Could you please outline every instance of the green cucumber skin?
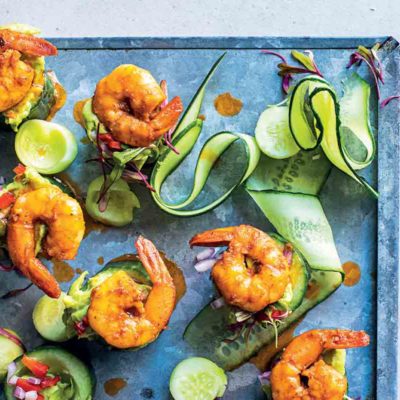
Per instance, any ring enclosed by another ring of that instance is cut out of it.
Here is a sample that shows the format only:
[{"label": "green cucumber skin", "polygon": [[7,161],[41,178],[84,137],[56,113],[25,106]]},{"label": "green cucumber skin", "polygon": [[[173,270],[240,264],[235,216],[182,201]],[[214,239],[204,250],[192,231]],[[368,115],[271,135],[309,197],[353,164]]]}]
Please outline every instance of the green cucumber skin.
[{"label": "green cucumber skin", "polygon": [[[311,269],[308,263],[302,254],[295,248],[293,248],[293,259],[292,264],[300,263],[301,265],[302,274],[296,282],[292,289],[293,291],[293,295],[292,299],[287,306],[290,311],[293,311],[298,308],[301,304],[306,293],[311,275]],[[275,240],[280,243],[284,245],[290,243],[280,235],[273,233],[268,234]]]},{"label": "green cucumber skin", "polygon": [[[49,372],[54,374],[69,375],[74,383],[75,393],[74,400],[89,400],[94,399],[94,394],[96,386],[96,379],[92,370],[74,355],[59,347],[51,346],[44,346],[36,349],[26,354],[26,355],[34,358],[50,367]],[[6,400],[15,400],[14,395],[13,397],[14,386],[8,385],[5,381],[4,386],[4,392]],[[16,375],[21,375],[22,371],[28,372],[21,362],[21,357],[15,361],[17,364],[17,368]]]}]

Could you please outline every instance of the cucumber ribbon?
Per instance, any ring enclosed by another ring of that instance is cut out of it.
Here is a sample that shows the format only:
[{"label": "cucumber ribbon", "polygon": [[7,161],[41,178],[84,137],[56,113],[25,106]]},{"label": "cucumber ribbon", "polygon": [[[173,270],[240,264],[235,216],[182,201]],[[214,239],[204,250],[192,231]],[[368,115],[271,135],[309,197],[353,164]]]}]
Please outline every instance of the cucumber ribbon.
[{"label": "cucumber ribbon", "polygon": [[[289,126],[293,137],[299,147],[303,150],[309,151],[321,146],[325,154],[332,164],[355,180],[367,189],[374,197],[378,197],[377,191],[373,188],[361,177],[355,171],[364,168],[372,162],[375,154],[375,147],[374,138],[369,125],[368,109],[369,105],[369,85],[358,76],[351,76],[345,83],[345,93],[340,103],[332,86],[323,78],[309,76],[299,81],[294,88],[290,98],[289,109]],[[353,158],[345,146],[343,134],[344,129],[351,132],[366,149],[366,155],[362,161]],[[354,101],[358,101],[363,107],[360,112]]]},{"label": "cucumber ribbon", "polygon": [[[206,86],[225,54],[223,54],[215,63],[201,85],[174,132],[172,143],[179,153],[177,154],[168,148],[159,157],[152,173],[150,183],[154,189],[152,193],[153,199],[159,207],[168,213],[179,216],[195,216],[208,211],[220,204],[241,184],[251,175],[259,162],[260,152],[254,138],[248,134],[226,131],[220,132],[209,138],[202,147],[194,172],[193,186],[187,198],[181,202],[172,204],[163,200],[161,193],[162,185],[168,177],[183,161],[190,153],[197,141],[202,131],[203,121],[198,117],[205,93]],[[201,207],[189,210],[183,209],[193,204],[203,189],[216,162],[235,142],[241,142],[244,146],[245,166],[238,180],[220,196]]]}]

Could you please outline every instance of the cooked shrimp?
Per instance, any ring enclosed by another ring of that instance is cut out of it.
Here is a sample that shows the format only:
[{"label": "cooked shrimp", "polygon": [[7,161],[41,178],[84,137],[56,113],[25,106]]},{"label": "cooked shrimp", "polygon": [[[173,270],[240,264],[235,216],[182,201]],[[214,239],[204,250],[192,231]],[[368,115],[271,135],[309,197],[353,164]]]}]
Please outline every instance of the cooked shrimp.
[{"label": "cooked shrimp", "polygon": [[22,194],[16,200],[11,210],[7,227],[7,240],[10,257],[15,266],[29,279],[49,296],[57,299],[61,292],[58,284],[53,276],[35,255],[35,224],[40,222],[46,224],[48,229],[43,248],[47,255],[56,259],[73,259],[76,255],[85,230],[85,225],[81,208],[78,202],[56,187],[46,187]]},{"label": "cooked shrimp", "polygon": [[28,60],[21,60],[21,55],[34,56],[40,56],[53,55],[57,54],[57,49],[51,44],[43,39],[30,35],[21,33],[6,29],[0,29],[0,112],[7,110],[19,103],[27,94],[32,85],[34,77],[34,70]]},{"label": "cooked shrimp", "polygon": [[166,97],[164,93],[149,71],[127,63],[116,68],[107,76],[100,80],[97,85],[93,99],[93,108],[100,121],[105,125],[115,139],[119,141],[134,147],[146,147],[159,138],[176,124],[183,108],[180,98],[176,97],[161,110],[161,105]]},{"label": "cooked shrimp", "polygon": [[152,282],[152,287],[149,293],[138,284],[124,271],[118,271],[93,290],[88,313],[89,324],[108,344],[122,349],[142,346],[154,341],[167,324],[175,306],[176,290],[173,281],[165,264],[153,243],[140,236],[136,243],[138,255]]},{"label": "cooked shrimp", "polygon": [[3,53],[0,52],[0,113],[12,107],[20,102],[27,94],[32,84],[34,76],[34,70],[30,65],[21,60],[21,55],[18,51],[8,50]]},{"label": "cooked shrimp", "polygon": [[289,264],[281,249],[269,235],[249,225],[241,225],[234,227],[229,227],[206,231],[196,235],[190,241],[190,246],[228,246],[228,250],[224,252],[221,259],[217,261],[212,270],[212,278],[226,302],[247,311],[256,312],[277,301],[282,297],[289,282]]},{"label": "cooked shrimp", "polygon": [[32,35],[14,31],[7,29],[0,29],[0,52],[10,49],[16,50],[26,55],[33,56],[50,56],[57,55],[57,48],[53,45],[47,41],[43,39]]},{"label": "cooked shrimp", "polygon": [[[347,379],[331,366],[325,363],[321,356],[324,350],[333,349],[342,349],[368,346],[370,337],[363,331],[356,331],[337,329],[335,330],[312,330],[304,333],[295,338],[288,346],[283,353],[281,360],[273,367],[271,375],[272,394],[273,400],[343,400],[347,390]],[[307,384],[303,383],[302,377],[307,378]]]}]

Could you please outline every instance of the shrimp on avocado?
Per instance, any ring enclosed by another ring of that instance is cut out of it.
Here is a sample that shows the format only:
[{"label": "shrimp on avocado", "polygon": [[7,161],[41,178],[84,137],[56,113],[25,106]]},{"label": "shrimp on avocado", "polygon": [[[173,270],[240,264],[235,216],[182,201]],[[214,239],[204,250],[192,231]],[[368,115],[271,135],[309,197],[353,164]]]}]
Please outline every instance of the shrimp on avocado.
[{"label": "shrimp on avocado", "polygon": [[110,132],[114,139],[121,142],[134,147],[147,147],[176,125],[183,108],[182,103],[179,97],[174,98],[161,110],[161,106],[166,99],[166,95],[150,73],[150,72],[134,65],[126,64],[116,68],[110,74],[99,81],[93,99],[93,109],[98,118]]},{"label": "shrimp on avocado", "polygon": [[194,236],[190,241],[190,246],[228,246],[221,259],[217,261],[212,270],[212,278],[227,303],[233,305],[250,312],[256,312],[277,301],[283,296],[286,288],[290,281],[289,270],[289,264],[282,251],[274,240],[267,234],[249,225],[239,225],[241,226],[228,227],[205,231]]},{"label": "shrimp on avocado", "polygon": [[43,39],[27,34],[6,29],[0,29],[0,112],[6,111],[21,102],[28,93],[32,85],[34,77],[34,70],[28,57],[35,57],[57,55],[57,50],[55,46]]},{"label": "shrimp on avocado", "polygon": [[76,255],[85,231],[85,224],[81,207],[77,201],[53,185],[26,192],[17,197],[8,215],[7,232],[7,242],[9,254],[13,263],[21,272],[50,297],[58,298],[62,292],[55,278],[35,255],[36,242],[35,233],[35,224],[44,223],[47,227],[47,232],[44,242],[44,250],[47,255],[56,259],[73,259]]},{"label": "shrimp on avocado", "polygon": [[347,390],[347,379],[333,367],[327,364],[322,358],[322,353],[329,349],[343,349],[368,346],[370,337],[363,331],[356,331],[340,329],[321,329],[308,331],[296,337],[285,349],[279,362],[273,367],[270,378],[272,389],[272,400],[343,400]]},{"label": "shrimp on avocado", "polygon": [[143,346],[155,340],[161,332],[167,325],[175,305],[176,295],[176,288],[169,272],[157,249],[152,242],[140,236],[136,243],[139,258],[153,283],[149,293],[138,284],[124,271],[118,271],[93,290],[88,311],[88,321],[91,328],[95,331],[109,344],[120,349],[124,349]]}]

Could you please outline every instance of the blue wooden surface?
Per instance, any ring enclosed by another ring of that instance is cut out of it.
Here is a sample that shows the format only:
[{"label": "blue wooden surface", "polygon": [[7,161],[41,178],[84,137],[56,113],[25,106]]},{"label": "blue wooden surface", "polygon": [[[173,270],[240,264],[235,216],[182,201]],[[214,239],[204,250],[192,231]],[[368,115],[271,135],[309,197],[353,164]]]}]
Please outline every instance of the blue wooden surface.
[{"label": "blue wooden surface", "polygon": [[[277,103],[281,98],[275,58],[260,54],[257,48],[280,48],[287,57],[291,48],[315,48],[315,57],[321,70],[340,92],[340,82],[346,75],[345,67],[350,53],[359,44],[372,45],[378,38],[317,39],[313,38],[125,38],[98,39],[53,39],[62,50],[57,58],[48,59],[47,66],[54,69],[68,92],[68,101],[55,120],[69,127],[80,140],[85,134],[71,116],[74,102],[92,96],[97,81],[120,63],[134,63],[151,70],[156,79],[167,79],[171,96],[180,95],[186,106],[211,65],[224,48],[228,49],[228,54],[209,86],[202,112],[207,117],[200,143],[214,133],[225,129],[252,133],[259,115],[267,105]],[[382,194],[377,215],[377,204],[350,178],[337,171],[332,173],[322,194],[322,202],[333,229],[340,257],[343,262],[350,260],[358,263],[362,269],[361,282],[355,287],[342,287],[322,304],[309,313],[297,329],[298,333],[311,328],[340,327],[367,330],[373,339],[369,348],[349,350],[347,364],[350,386],[349,396],[383,400],[397,399],[398,277],[398,200],[399,120],[398,105],[393,102],[384,112],[378,111],[376,98],[371,98],[374,129],[379,129],[379,160],[364,174],[376,185],[379,176],[379,188]],[[169,327],[154,344],[136,352],[110,351],[96,343],[74,342],[72,347],[89,356],[98,378],[96,399],[109,399],[103,390],[103,384],[108,378],[119,377],[127,379],[129,385],[115,399],[143,399],[144,388],[152,388],[156,400],[168,399],[168,380],[173,367],[193,352],[181,338],[186,325],[209,300],[212,292],[207,274],[199,275],[193,269],[194,252],[189,249],[188,240],[194,233],[208,228],[239,223],[249,223],[265,230],[271,229],[269,223],[244,191],[240,189],[222,205],[206,215],[185,219],[175,218],[160,211],[143,188],[136,187],[142,206],[132,224],[122,229],[108,229],[103,232],[92,232],[82,243],[77,259],[70,263],[73,267],[88,270],[93,273],[99,269],[97,258],[102,255],[106,261],[119,255],[133,251],[133,242],[140,232],[154,241],[156,245],[180,265],[185,274],[188,291],[174,312]],[[41,294],[35,287],[20,296],[0,303],[0,325],[17,330],[30,349],[42,343],[31,322],[32,307]],[[229,374],[229,385],[224,400],[263,399],[256,379],[257,371],[253,365],[247,364]],[[84,163],[96,153],[92,147],[79,142],[79,156],[68,172],[85,193],[89,182],[100,172],[97,165]],[[228,91],[243,100],[244,106],[241,114],[232,118],[221,118],[214,109],[213,100],[216,95]],[[0,133],[0,148],[6,156],[0,167],[0,174],[9,177],[16,160],[13,150],[13,133]],[[399,53],[395,51],[384,60],[388,74],[385,92],[399,92]],[[190,181],[195,153],[184,170],[171,176],[170,182],[180,186]],[[24,279],[10,273],[0,283],[0,293],[25,283]],[[227,171],[235,171],[232,164]]]}]

